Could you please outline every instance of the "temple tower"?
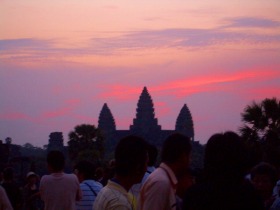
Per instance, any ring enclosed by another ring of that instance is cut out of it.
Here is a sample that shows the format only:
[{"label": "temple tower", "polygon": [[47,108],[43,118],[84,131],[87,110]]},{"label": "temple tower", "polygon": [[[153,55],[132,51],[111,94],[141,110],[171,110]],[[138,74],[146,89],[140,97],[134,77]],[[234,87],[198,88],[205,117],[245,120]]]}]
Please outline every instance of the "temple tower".
[{"label": "temple tower", "polygon": [[187,136],[193,140],[194,140],[194,133],[193,122],[190,110],[189,109],[185,103],[181,110],[177,118],[176,123],[175,129],[176,131],[181,133]]},{"label": "temple tower", "polygon": [[144,134],[144,135],[150,132],[157,132],[161,130],[161,126],[159,124],[158,126],[158,121],[156,117],[155,119],[154,107],[152,99],[146,87],[144,87],[137,104],[136,114],[136,118],[133,119],[133,125],[130,126],[130,130],[134,133],[138,134],[139,133]]},{"label": "temple tower", "polygon": [[49,134],[49,143],[47,149],[49,151],[54,150],[58,150],[63,151],[64,149],[64,144],[63,133],[61,132],[53,132]]},{"label": "temple tower", "polygon": [[114,118],[107,104],[108,103],[105,103],[102,108],[99,117],[98,124],[98,128],[101,132],[104,138],[104,147],[106,148],[105,157],[106,157],[112,153],[113,153],[114,149],[114,148],[117,143],[118,138],[116,138],[116,126]]},{"label": "temple tower", "polygon": [[111,112],[108,106],[107,107],[107,103],[106,102],[103,106],[99,116],[98,124],[98,128],[103,131],[110,132],[114,132],[116,130],[116,126],[115,121]]}]

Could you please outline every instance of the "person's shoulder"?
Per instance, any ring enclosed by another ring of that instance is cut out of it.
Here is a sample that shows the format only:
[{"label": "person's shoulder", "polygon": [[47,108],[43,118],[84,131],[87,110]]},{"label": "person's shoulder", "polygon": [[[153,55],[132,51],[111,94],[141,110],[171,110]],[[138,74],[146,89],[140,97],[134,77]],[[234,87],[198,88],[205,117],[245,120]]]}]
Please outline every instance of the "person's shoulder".
[{"label": "person's shoulder", "polygon": [[0,192],[2,196],[2,192],[4,194],[5,193],[5,189],[3,188],[1,184],[0,185]]},{"label": "person's shoulder", "polygon": [[156,169],[156,170],[147,177],[146,182],[164,182],[162,183],[166,182],[169,182],[169,178],[167,173],[163,170],[165,169],[159,168]]},{"label": "person's shoulder", "polygon": [[85,180],[79,184],[81,185],[79,186],[84,187],[88,187],[89,186],[95,188],[103,188],[103,185],[100,183],[94,180]]},{"label": "person's shoulder", "polygon": [[65,179],[73,180],[77,180],[77,176],[75,174],[71,173],[63,173],[62,177]]}]

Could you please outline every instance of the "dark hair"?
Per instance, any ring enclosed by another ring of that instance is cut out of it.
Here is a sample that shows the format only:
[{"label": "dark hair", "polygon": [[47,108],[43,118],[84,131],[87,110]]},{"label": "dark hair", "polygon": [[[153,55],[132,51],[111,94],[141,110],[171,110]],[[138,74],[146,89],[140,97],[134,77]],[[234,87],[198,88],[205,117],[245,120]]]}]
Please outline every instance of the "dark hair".
[{"label": "dark hair", "polygon": [[158,151],[155,145],[149,144],[148,145],[147,149],[148,153],[149,160],[148,162],[148,166],[154,166],[156,163],[157,158],[158,154]]},{"label": "dark hair", "polygon": [[148,156],[147,151],[147,144],[145,140],[139,137],[132,135],[131,135],[121,139],[117,145],[115,151],[115,170],[116,174],[120,175],[125,176],[132,174],[137,171],[140,167],[144,167],[144,166],[147,161]]},{"label": "dark hair", "polygon": [[47,162],[51,168],[55,171],[60,171],[64,169],[65,162],[65,158],[63,153],[61,151],[53,150],[54,151],[50,151],[47,156]]},{"label": "dark hair", "polygon": [[222,179],[231,179],[240,180],[245,174],[246,165],[245,158],[246,153],[245,152],[245,146],[238,135],[231,131],[227,131],[229,132],[215,134],[211,136],[206,145],[205,152],[204,161],[204,165],[206,176],[213,178]]},{"label": "dark hair", "polygon": [[85,160],[83,160],[79,162],[74,166],[74,169],[77,169],[79,173],[82,173],[84,177],[84,179],[95,179],[95,173],[96,167],[92,162]]},{"label": "dark hair", "polygon": [[251,170],[251,179],[253,180],[256,175],[268,175],[269,178],[272,184],[275,185],[278,179],[277,178],[277,173],[276,168],[272,165],[268,163],[264,162],[262,162],[257,165]]},{"label": "dark hair", "polygon": [[191,150],[191,147],[190,138],[186,136],[179,133],[173,133],[175,134],[171,134],[164,142],[161,155],[161,161],[167,163],[173,163],[177,161],[181,156],[183,154],[190,154]]}]

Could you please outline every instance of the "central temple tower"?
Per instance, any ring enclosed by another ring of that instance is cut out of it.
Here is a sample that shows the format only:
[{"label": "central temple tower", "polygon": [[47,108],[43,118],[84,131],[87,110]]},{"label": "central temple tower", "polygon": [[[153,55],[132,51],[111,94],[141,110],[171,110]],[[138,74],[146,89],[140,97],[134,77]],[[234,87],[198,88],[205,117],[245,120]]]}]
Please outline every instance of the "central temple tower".
[{"label": "central temple tower", "polygon": [[133,119],[133,123],[130,127],[131,132],[137,134],[146,134],[150,132],[154,132],[162,130],[160,125],[158,125],[158,121],[156,117],[155,119],[154,107],[152,99],[149,93],[148,92],[146,87],[145,86],[139,98],[137,105],[136,114],[136,118]]}]

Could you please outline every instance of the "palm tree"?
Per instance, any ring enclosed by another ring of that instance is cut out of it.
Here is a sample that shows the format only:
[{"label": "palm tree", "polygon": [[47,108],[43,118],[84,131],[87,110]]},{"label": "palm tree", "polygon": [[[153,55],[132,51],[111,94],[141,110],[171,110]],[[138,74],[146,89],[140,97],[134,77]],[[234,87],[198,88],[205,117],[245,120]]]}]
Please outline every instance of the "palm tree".
[{"label": "palm tree", "polygon": [[74,130],[70,132],[68,136],[69,138],[68,145],[68,149],[70,157],[75,162],[79,160],[84,159],[95,161],[100,161],[103,157],[104,150],[103,143],[103,138],[98,128],[97,128],[93,125],[85,124],[81,124],[83,125],[77,125],[74,129]]},{"label": "palm tree", "polygon": [[245,140],[252,141],[263,142],[267,140],[272,133],[274,134],[273,136],[280,140],[280,101],[275,98],[269,99],[267,98],[259,103],[254,102],[250,105],[246,106],[243,113],[241,115],[244,123],[240,130],[241,135]]}]

